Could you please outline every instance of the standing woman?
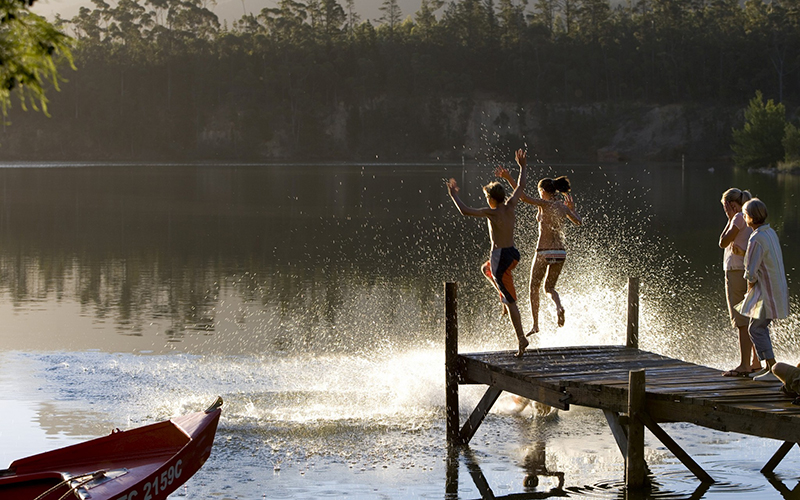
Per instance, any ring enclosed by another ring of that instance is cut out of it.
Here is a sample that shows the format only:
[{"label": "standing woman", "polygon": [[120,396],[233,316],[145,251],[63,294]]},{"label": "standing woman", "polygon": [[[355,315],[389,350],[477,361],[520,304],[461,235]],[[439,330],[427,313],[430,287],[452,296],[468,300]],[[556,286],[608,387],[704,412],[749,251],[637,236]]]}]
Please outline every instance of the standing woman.
[{"label": "standing woman", "polygon": [[756,197],[744,204],[742,209],[746,223],[754,230],[749,239],[745,257],[744,277],[747,281],[747,292],[743,301],[736,306],[737,310],[749,318],[748,332],[759,359],[765,361],[766,367],[751,375],[754,380],[770,380],[773,376],[772,369],[776,363],[770,335],[769,327],[772,320],[786,318],[789,314],[788,288],[780,243],[776,233],[766,221],[768,214],[766,205]]},{"label": "standing woman", "polygon": [[722,376],[731,377],[745,376],[762,368],[756,354],[748,332],[749,319],[737,311],[734,306],[742,301],[747,291],[747,282],[744,277],[744,258],[748,240],[753,231],[746,223],[742,211],[742,206],[753,197],[747,190],[743,191],[736,188],[731,188],[723,193],[721,200],[728,221],[720,236],[719,246],[724,249],[723,260],[723,267],[725,274],[725,286],[728,309],[732,325],[738,330],[738,335],[740,351],[740,364],[734,369],[724,372]]},{"label": "standing woman", "polygon": [[[543,280],[545,291],[555,303],[559,327],[563,326],[565,321],[565,313],[555,286],[566,259],[566,250],[563,223],[567,218],[576,225],[582,225],[582,220],[575,211],[575,203],[570,193],[570,184],[567,177],[563,176],[554,179],[546,178],[539,180],[538,187],[540,199],[531,198],[523,194],[520,200],[537,207],[538,211],[539,232],[536,254],[531,267],[530,288],[531,313],[533,325],[527,337],[539,331],[538,318],[540,299],[540,290]],[[495,171],[496,176],[504,178],[514,187],[514,180],[505,168],[499,166]],[[563,198],[559,197],[559,192]]]}]

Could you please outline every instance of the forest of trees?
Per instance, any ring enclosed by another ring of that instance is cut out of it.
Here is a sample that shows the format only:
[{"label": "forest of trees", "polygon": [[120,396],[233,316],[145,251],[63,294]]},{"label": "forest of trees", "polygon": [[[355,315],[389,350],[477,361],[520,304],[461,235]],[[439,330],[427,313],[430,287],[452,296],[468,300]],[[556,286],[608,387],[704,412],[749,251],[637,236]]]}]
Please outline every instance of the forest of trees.
[{"label": "forest of trees", "polygon": [[221,24],[205,0],[94,0],[75,17],[55,23],[76,39],[72,51],[77,72],[65,67],[60,91],[49,93],[51,118],[15,110],[0,136],[0,156],[24,156],[23,150],[43,159],[153,159],[374,158],[376,152],[391,151],[400,157],[419,158],[461,144],[458,112],[477,100],[490,99],[549,110],[553,107],[607,106],[616,109],[634,103],[671,104],[742,109],[757,91],[784,104],[791,116],[800,95],[800,0],[668,0],[631,0],[615,8],[606,0],[422,0],[416,13],[402,13],[394,0],[383,1],[380,20],[360,20],[351,0],[280,0],[276,7],[243,17],[231,25]]}]

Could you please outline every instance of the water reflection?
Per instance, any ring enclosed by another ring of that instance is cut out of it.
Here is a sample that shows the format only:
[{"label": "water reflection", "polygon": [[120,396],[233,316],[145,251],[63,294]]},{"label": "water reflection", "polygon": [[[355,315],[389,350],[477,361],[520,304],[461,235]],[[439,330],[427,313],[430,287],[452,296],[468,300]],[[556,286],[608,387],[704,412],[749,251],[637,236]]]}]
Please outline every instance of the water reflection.
[{"label": "water reflection", "polygon": [[51,403],[53,402],[42,401],[37,404],[36,415],[36,422],[39,426],[48,436],[53,437],[64,435],[68,435],[74,438],[79,437],[85,439],[100,435],[109,434],[114,427],[110,418],[103,412],[94,411],[90,408],[82,408],[78,411],[72,410],[65,410],[62,405]]},{"label": "water reflection", "polygon": [[783,498],[787,500],[796,500],[800,499],[800,481],[791,489],[777,476],[773,474],[764,474],[769,482],[781,496]]},{"label": "water reflection", "polygon": [[[484,473],[474,451],[468,446],[449,448],[447,459],[446,499],[451,500],[462,498],[459,494],[459,471],[461,464],[461,459],[482,499],[509,499],[528,500],[577,496],[627,500],[665,499],[676,500],[698,500],[704,497],[711,487],[711,483],[698,482],[696,489],[688,494],[668,490],[659,485],[657,479],[651,475],[649,484],[641,489],[626,489],[623,483],[599,483],[594,485],[574,486],[564,488],[565,476],[564,472],[550,471],[546,466],[545,442],[537,442],[531,446],[521,467],[524,472],[523,479],[524,491],[502,495],[496,495]],[[789,490],[778,480],[773,477],[769,482],[786,498],[798,498],[794,492]],[[544,477],[552,477],[556,479],[555,485],[540,486],[539,476]]]},{"label": "water reflection", "polygon": [[[474,221],[457,216],[442,187],[442,179],[454,175],[462,179],[465,201],[482,204],[480,186],[492,177],[492,166],[332,165],[322,166],[98,165],[60,168],[0,168],[0,293],[12,308],[10,321],[30,336],[5,334],[8,348],[57,347],[65,334],[54,336],[51,315],[59,320],[62,331],[87,331],[86,322],[56,310],[78,305],[80,318],[91,320],[91,334],[67,334],[76,347],[203,350],[232,353],[369,350],[376,342],[399,349],[439,342],[441,282],[455,279],[462,286],[465,346],[509,348],[495,333],[494,305],[477,269],[487,253],[484,229]],[[767,176],[728,169],[670,165],[534,166],[533,177],[562,173],[572,177],[578,207],[587,224],[570,235],[570,260],[561,282],[570,311],[570,325],[559,332],[560,343],[617,342],[608,333],[618,330],[616,305],[629,275],[640,275],[643,285],[642,326],[652,333],[643,346],[694,361],[705,356],[693,329],[724,337],[727,333],[717,238],[723,215],[718,202],[721,191],[734,184],[765,198],[785,248],[794,247],[800,215],[793,193],[800,181],[792,176]],[[529,265],[536,226],[533,210],[520,209],[521,270]],[[796,266],[795,252],[785,252],[790,278]],[[790,335],[776,326],[776,336],[784,346],[792,342]],[[681,319],[664,311],[689,311]],[[525,289],[524,273],[519,273],[520,287]]]},{"label": "water reflection", "polygon": [[539,486],[540,476],[557,478],[557,486],[550,491],[562,492],[564,485],[564,473],[552,471],[548,470],[546,456],[545,441],[537,441],[530,447],[525,456],[522,467],[527,472],[523,482],[526,490],[534,490]]},{"label": "water reflection", "polygon": [[[226,399],[221,445],[197,478],[198,497],[224,496],[232,481],[251,498],[287,487],[299,497],[308,496],[309,482],[287,473],[312,470],[315,459],[332,470],[330,483],[371,498],[386,476],[363,480],[355,471],[395,469],[411,496],[441,495],[442,481],[448,498],[459,498],[460,454],[442,471],[442,282],[458,281],[462,350],[510,349],[511,334],[498,328],[496,302],[478,270],[487,253],[485,226],[457,215],[443,188],[443,178],[459,177],[468,203],[482,204],[480,186],[491,178],[492,166],[307,166],[123,165],[53,168],[0,168],[0,319],[0,344],[4,350],[43,350],[44,355],[20,354],[21,366],[38,361],[30,391],[20,388],[16,372],[7,394],[34,394],[54,402],[40,407],[36,422],[52,436],[76,433],[106,434],[105,422],[154,421],[206,406],[219,393]],[[791,193],[796,179],[762,176],[721,168],[638,165],[537,167],[532,176],[570,175],[585,226],[570,233],[570,260],[560,281],[569,316],[567,326],[556,330],[553,311],[543,310],[540,346],[623,342],[626,283],[630,274],[642,277],[641,347],[690,361],[725,366],[739,354],[725,314],[718,235],[724,220],[718,196],[731,185],[748,188],[766,201],[786,249],[797,246],[798,207]],[[568,419],[534,426],[528,419],[497,418],[483,425],[501,433],[485,456],[476,451],[461,483],[482,477],[488,490],[506,491],[491,482],[500,473],[512,476],[507,488],[522,495],[577,495],[619,498],[623,487],[614,481],[576,487],[602,475],[615,477],[621,460],[602,418],[586,419],[572,410]],[[697,487],[691,474],[668,476],[674,466],[656,449],[650,462],[666,485],[660,495],[687,498],[669,491]],[[536,228],[534,211],[520,209],[521,270],[529,267]],[[794,319],[775,327],[775,341],[783,359],[800,359]],[[732,442],[711,475],[754,477],[742,464],[740,446]],[[723,437],[694,436],[702,451],[715,454]],[[720,493],[738,492],[743,498],[764,488],[739,481]],[[784,258],[791,278],[800,254],[787,251]],[[535,472],[539,482],[534,491],[525,491],[524,477]],[[520,440],[533,444],[513,460],[501,455],[517,453]],[[96,432],[69,416],[100,423]],[[284,478],[274,477],[272,463],[283,463]],[[190,354],[148,355],[176,349]],[[528,283],[524,272],[519,272],[520,290]]]},{"label": "water reflection", "polygon": [[[566,497],[570,495],[563,489],[564,483],[564,472],[551,472],[547,470],[544,461],[544,442],[539,442],[527,457],[523,466],[527,473],[524,479],[524,492],[517,493],[501,496],[496,495],[489,484],[473,451],[469,446],[455,447],[448,450],[447,467],[446,496],[447,500],[456,500],[460,498],[458,492],[459,470],[461,462],[458,457],[463,457],[464,464],[470,476],[482,499],[541,499],[559,497]],[[558,481],[555,487],[542,491],[537,491],[539,485],[538,476],[555,476]]]}]

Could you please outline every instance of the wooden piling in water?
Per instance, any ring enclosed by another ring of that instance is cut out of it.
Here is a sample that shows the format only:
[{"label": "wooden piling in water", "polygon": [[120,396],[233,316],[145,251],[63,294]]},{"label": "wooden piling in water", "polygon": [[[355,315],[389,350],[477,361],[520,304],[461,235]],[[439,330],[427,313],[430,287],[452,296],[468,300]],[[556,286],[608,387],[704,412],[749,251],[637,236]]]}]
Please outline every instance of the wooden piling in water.
[{"label": "wooden piling in water", "polygon": [[631,348],[638,349],[639,329],[639,277],[629,277],[628,284],[627,330],[626,347]]},{"label": "wooden piling in water", "polygon": [[449,446],[460,444],[459,421],[459,390],[458,349],[457,302],[457,284],[453,282],[446,282],[445,287],[445,357],[446,379],[446,428],[447,442]]},{"label": "wooden piling in water", "polygon": [[629,372],[628,395],[628,419],[627,452],[625,456],[625,479],[626,487],[634,489],[644,487],[646,479],[646,464],[644,456],[644,425],[640,415],[646,413],[645,370],[634,370]]}]

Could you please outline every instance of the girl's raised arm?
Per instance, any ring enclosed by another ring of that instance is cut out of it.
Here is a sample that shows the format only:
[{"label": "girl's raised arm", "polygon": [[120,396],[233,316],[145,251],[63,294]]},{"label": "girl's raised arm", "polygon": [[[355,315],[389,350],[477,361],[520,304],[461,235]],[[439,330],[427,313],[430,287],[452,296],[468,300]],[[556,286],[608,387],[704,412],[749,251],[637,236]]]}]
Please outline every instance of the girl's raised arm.
[{"label": "girl's raised arm", "polygon": [[577,213],[575,209],[575,204],[572,195],[568,193],[564,193],[565,204],[566,210],[567,208],[566,215],[575,225],[582,225],[582,219]]}]

